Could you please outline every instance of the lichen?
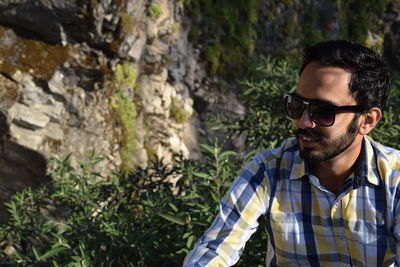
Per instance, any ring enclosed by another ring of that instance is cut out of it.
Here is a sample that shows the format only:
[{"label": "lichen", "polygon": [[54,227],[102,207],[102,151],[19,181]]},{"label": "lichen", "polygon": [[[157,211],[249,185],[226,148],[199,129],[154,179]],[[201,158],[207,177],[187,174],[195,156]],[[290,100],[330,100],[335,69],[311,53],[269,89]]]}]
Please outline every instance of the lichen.
[{"label": "lichen", "polygon": [[137,133],[136,128],[137,108],[133,99],[126,93],[125,88],[127,87],[136,88],[137,71],[135,65],[130,62],[117,65],[114,75],[114,79],[116,87],[116,92],[113,98],[113,105],[118,115],[122,128],[122,143],[120,152],[122,164],[120,169],[128,171],[135,167],[135,161],[134,161],[137,148]]}]

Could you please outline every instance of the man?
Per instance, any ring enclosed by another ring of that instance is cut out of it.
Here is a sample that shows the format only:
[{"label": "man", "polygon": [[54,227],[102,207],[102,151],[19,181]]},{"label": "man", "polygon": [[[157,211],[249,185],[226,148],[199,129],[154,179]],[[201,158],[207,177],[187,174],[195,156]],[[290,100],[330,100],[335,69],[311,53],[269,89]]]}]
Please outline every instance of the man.
[{"label": "man", "polygon": [[376,52],[361,45],[344,41],[328,41],[305,49],[303,65],[295,92],[284,96],[286,112],[293,120],[296,137],[287,140],[278,148],[258,154],[239,175],[222,201],[220,212],[210,227],[186,258],[185,266],[231,266],[237,262],[246,242],[257,228],[259,216],[265,215],[268,238],[266,266],[398,266],[400,260],[400,152],[375,142],[367,135],[376,125],[381,118],[389,93],[390,75],[388,69]]}]

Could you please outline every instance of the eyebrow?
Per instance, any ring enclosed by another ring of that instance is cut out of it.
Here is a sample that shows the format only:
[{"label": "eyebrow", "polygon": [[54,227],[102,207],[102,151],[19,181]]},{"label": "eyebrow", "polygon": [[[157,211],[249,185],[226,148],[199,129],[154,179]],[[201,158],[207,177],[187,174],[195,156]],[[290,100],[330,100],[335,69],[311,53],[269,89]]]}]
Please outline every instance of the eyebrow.
[{"label": "eyebrow", "polygon": [[293,94],[300,98],[310,102],[316,103],[320,103],[328,105],[339,106],[338,104],[333,102],[329,100],[313,99],[306,98],[301,96],[296,93]]}]

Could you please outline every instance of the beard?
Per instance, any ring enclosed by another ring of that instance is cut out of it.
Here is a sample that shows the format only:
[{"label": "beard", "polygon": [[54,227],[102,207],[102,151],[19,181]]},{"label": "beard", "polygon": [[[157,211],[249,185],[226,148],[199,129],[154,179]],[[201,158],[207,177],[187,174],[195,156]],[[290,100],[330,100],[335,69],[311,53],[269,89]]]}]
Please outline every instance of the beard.
[{"label": "beard", "polygon": [[356,137],[358,128],[358,122],[359,114],[355,114],[355,116],[349,126],[345,133],[334,140],[328,142],[325,138],[323,134],[316,130],[311,128],[301,129],[296,129],[296,137],[299,144],[299,134],[313,138],[319,141],[324,150],[320,151],[310,148],[300,148],[300,155],[303,160],[313,162],[320,162],[328,160],[333,158],[337,156],[349,148],[354,141]]}]

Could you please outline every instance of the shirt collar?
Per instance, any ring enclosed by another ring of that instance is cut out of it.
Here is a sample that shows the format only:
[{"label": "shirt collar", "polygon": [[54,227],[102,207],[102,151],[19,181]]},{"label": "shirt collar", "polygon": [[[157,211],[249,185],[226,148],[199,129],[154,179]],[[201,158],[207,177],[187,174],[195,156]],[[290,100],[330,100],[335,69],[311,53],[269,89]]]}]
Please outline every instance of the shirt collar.
[{"label": "shirt collar", "polygon": [[355,189],[363,185],[366,180],[370,183],[379,187],[380,183],[380,175],[377,168],[377,156],[371,143],[365,136],[363,139],[362,148],[359,156],[357,160],[354,173],[353,188]]}]

